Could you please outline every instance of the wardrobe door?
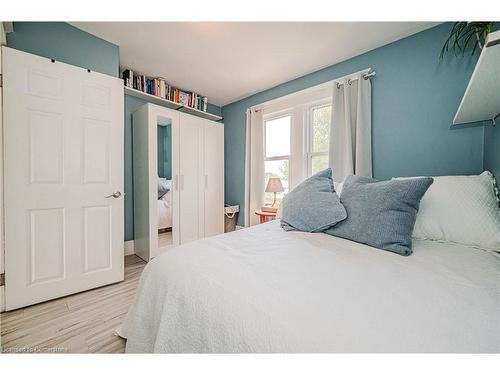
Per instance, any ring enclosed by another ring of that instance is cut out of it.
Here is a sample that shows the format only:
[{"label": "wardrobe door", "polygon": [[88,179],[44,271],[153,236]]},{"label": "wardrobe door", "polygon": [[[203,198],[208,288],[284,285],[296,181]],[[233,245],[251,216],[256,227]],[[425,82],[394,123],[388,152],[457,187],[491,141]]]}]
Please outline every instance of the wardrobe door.
[{"label": "wardrobe door", "polygon": [[203,188],[204,208],[204,237],[220,234],[224,232],[224,125],[211,121],[205,121],[204,126],[203,148],[204,172],[202,188]]},{"label": "wardrobe door", "polygon": [[200,232],[200,197],[199,192],[201,168],[200,163],[200,157],[201,139],[203,127],[203,120],[190,115],[181,114],[179,129],[179,190],[180,244],[198,239],[204,234]]}]

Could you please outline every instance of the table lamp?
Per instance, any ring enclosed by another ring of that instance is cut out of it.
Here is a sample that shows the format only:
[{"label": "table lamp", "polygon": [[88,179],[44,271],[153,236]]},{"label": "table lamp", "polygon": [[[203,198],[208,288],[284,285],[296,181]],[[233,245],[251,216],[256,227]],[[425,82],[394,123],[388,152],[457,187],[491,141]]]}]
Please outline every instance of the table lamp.
[{"label": "table lamp", "polygon": [[266,192],[270,192],[274,193],[274,198],[272,206],[273,208],[277,208],[277,204],[276,195],[277,192],[284,192],[284,189],[282,184],[280,178],[276,177],[270,177],[267,184],[265,191]]}]

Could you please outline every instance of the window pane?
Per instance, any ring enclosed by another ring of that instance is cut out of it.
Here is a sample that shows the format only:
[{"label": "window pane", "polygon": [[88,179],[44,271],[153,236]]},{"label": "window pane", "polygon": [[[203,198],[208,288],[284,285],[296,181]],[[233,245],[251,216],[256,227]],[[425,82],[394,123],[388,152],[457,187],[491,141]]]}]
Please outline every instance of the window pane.
[{"label": "window pane", "polygon": [[328,155],[314,155],[316,156],[312,156],[311,165],[311,175],[313,175],[327,168],[328,166]]},{"label": "window pane", "polygon": [[314,108],[312,112],[312,152],[324,152],[328,151],[329,145],[330,126],[331,116],[331,106],[323,106],[325,107]]},{"label": "window pane", "polygon": [[271,120],[265,122],[265,131],[266,145],[265,153],[266,157],[286,156],[290,154],[290,127],[291,117],[289,116]]},{"label": "window pane", "polygon": [[[284,194],[288,192],[289,184],[289,160],[274,160],[272,161],[265,161],[265,184],[264,189],[267,184],[269,177],[279,177],[285,191],[277,194],[277,200],[279,204],[284,195]],[[272,204],[274,197],[274,193],[265,193],[265,204]]]}]

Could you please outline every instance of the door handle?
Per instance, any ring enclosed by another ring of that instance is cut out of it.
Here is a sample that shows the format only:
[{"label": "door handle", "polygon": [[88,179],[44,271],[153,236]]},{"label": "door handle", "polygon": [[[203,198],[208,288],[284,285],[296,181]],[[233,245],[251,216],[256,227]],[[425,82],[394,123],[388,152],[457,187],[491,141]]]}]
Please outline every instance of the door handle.
[{"label": "door handle", "polygon": [[106,198],[109,198],[114,197],[112,198],[117,198],[121,197],[122,193],[120,191],[116,191],[111,194],[104,197]]}]

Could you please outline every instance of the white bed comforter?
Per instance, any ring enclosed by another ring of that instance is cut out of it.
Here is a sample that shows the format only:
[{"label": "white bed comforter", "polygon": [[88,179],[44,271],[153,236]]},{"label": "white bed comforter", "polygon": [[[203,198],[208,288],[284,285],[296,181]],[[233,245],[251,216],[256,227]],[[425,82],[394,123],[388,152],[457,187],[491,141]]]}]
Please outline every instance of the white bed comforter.
[{"label": "white bed comforter", "polygon": [[171,195],[171,191],[169,191],[160,199],[158,199],[158,229],[163,229],[172,227],[172,218]]},{"label": "white bed comforter", "polygon": [[463,246],[426,241],[414,241],[414,255],[405,257],[327,235],[284,231],[274,222],[194,242],[174,248],[159,256],[148,264],[142,276],[136,301],[122,328],[122,335],[128,337],[126,352],[500,352],[500,259],[497,254]]}]

